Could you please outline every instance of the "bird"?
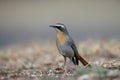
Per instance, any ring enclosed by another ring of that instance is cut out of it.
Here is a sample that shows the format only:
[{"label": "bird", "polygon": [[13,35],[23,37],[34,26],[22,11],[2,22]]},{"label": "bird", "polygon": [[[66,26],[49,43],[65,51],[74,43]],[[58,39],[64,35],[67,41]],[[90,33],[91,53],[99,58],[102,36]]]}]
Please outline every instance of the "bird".
[{"label": "bird", "polygon": [[48,27],[51,27],[55,29],[56,31],[56,45],[60,54],[64,57],[64,67],[66,64],[66,58],[69,58],[74,64],[75,65],[79,65],[79,60],[83,65],[84,66],[88,66],[89,64],[79,53],[75,44],[75,43],[69,34],[69,33],[65,25],[61,23],[56,23],[55,25],[51,25]]}]

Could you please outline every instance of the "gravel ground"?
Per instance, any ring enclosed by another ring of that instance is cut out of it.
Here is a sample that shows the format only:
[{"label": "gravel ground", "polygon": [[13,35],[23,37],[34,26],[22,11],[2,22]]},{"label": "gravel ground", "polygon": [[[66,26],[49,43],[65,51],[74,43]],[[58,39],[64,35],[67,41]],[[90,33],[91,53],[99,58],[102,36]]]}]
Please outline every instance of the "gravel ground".
[{"label": "gravel ground", "polygon": [[91,67],[85,67],[81,64],[78,66],[74,66],[72,62],[68,59],[67,62],[66,69],[66,73],[62,68],[62,66],[64,61],[63,57],[59,54],[58,53],[55,43],[54,43],[51,41],[46,41],[45,43],[41,43],[37,41],[25,43],[15,44],[7,46],[3,48],[1,48],[0,53],[0,80],[119,80],[120,78],[120,55],[120,41],[118,40],[113,40],[88,40],[83,42],[79,42],[81,43],[77,45],[78,47],[78,49],[81,54],[91,65]]}]

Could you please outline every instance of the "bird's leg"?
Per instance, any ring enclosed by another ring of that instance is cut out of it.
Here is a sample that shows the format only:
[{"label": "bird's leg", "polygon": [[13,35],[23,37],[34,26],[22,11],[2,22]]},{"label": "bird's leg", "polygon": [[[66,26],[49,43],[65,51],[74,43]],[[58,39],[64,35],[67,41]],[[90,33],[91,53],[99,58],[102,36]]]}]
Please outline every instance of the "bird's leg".
[{"label": "bird's leg", "polygon": [[73,56],[71,59],[71,60],[76,66],[76,62]]},{"label": "bird's leg", "polygon": [[63,70],[65,68],[66,64],[66,57],[64,55],[64,61]]},{"label": "bird's leg", "polygon": [[66,61],[66,57],[64,55],[64,63],[63,67],[64,73],[62,74],[62,78],[65,78],[67,76],[67,72]]}]

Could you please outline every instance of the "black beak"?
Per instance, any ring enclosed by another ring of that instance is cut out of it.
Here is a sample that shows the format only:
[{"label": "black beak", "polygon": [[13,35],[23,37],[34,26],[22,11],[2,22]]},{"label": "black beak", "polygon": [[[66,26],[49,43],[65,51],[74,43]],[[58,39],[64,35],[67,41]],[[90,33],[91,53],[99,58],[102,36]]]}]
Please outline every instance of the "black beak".
[{"label": "black beak", "polygon": [[55,25],[51,25],[48,27],[56,28],[56,26]]}]

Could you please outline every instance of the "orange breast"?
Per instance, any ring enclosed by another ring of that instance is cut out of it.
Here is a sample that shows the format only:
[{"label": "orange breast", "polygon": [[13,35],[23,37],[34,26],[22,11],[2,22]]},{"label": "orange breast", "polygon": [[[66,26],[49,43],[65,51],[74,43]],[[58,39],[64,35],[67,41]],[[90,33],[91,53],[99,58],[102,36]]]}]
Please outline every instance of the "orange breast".
[{"label": "orange breast", "polygon": [[64,43],[65,41],[65,34],[64,36],[63,32],[59,31],[61,30],[56,29],[57,33],[57,42],[60,43]]}]

